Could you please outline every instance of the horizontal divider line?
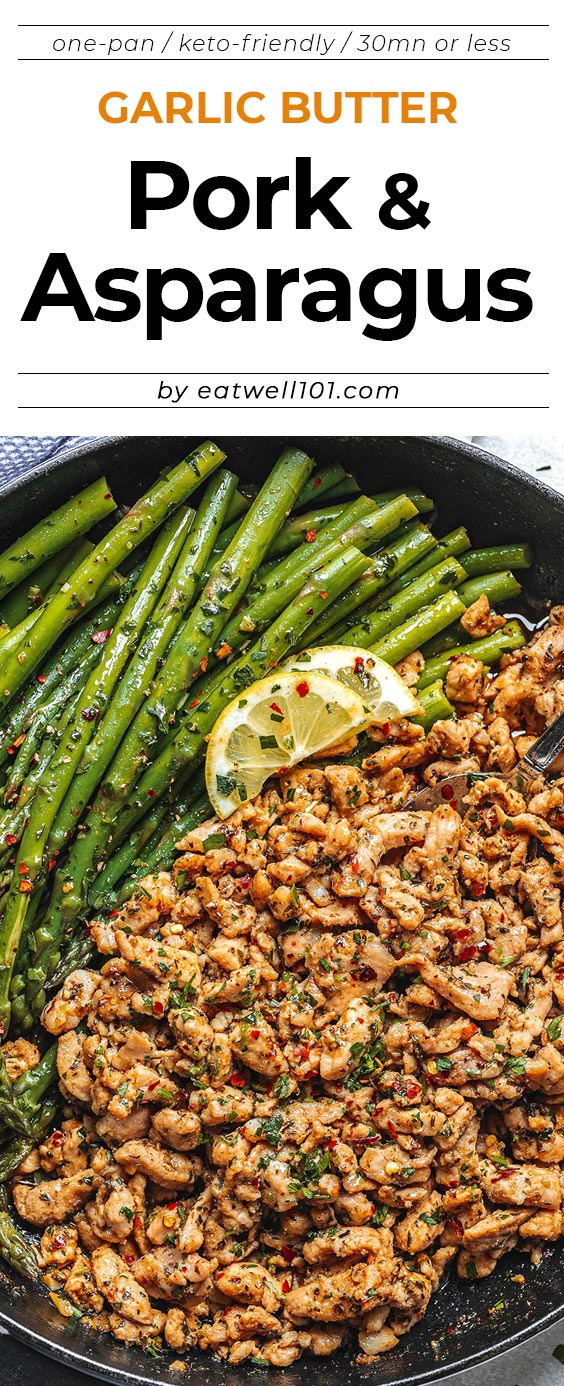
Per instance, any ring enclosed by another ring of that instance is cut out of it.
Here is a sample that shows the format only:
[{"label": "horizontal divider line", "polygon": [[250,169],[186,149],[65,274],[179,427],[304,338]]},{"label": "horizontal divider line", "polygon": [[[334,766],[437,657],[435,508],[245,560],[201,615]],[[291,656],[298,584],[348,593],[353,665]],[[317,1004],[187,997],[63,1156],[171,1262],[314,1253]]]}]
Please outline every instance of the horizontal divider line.
[{"label": "horizontal divider line", "polygon": [[[211,375],[234,376],[255,375],[259,376],[279,375],[295,377],[299,375],[366,376],[384,375],[384,372],[359,371],[335,371],[330,368],[326,371],[304,370],[286,371],[244,370],[239,371],[215,370],[189,371],[183,370],[123,371],[21,371],[17,374],[22,377],[65,376],[79,377],[102,376],[154,376],[175,375],[190,376]],[[492,371],[460,372],[452,371],[429,371],[413,372],[389,371],[389,375],[400,376],[490,376],[549,376],[550,371]]]},{"label": "horizontal divider line", "polygon": [[[393,409],[397,412],[403,409],[417,410],[430,409],[436,410],[455,409],[539,409],[548,410],[550,405],[496,405],[490,404],[478,405],[471,403],[460,405],[384,405],[369,403],[360,406],[332,405],[325,403],[317,405],[299,405],[292,408],[288,405],[250,405],[245,401],[243,406],[255,409],[282,409],[294,412],[301,407],[305,409],[327,409],[336,407],[345,409]],[[68,409],[116,410],[120,409],[147,410],[156,409],[163,413],[162,407],[157,404],[148,406],[119,404],[111,405],[82,405],[69,403],[52,405],[17,405],[18,409],[26,410],[59,409],[63,408]],[[179,409],[192,409],[227,408],[240,407],[231,403],[223,404],[215,402],[211,405],[184,405],[165,406],[174,413]]]}]

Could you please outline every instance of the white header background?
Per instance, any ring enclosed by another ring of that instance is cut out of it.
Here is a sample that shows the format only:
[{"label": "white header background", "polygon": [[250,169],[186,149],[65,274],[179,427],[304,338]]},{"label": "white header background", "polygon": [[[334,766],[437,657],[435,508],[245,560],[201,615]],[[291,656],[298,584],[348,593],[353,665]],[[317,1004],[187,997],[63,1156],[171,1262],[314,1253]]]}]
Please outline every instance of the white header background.
[{"label": "white header background", "polygon": [[[16,61],[17,54],[47,53],[48,43],[18,25],[52,22],[43,5],[19,4],[13,18],[8,65],[11,120],[4,222],[4,334],[6,338],[1,433],[208,432],[279,432],[281,427],[321,432],[560,432],[562,299],[557,259],[562,241],[560,141],[554,96],[559,82],[559,35],[532,29],[529,51],[551,53],[551,62],[529,61],[252,61]],[[140,270],[134,290],[144,297],[144,268],[185,266],[203,281],[211,270],[231,264],[252,272],[257,285],[257,323],[217,324],[202,311],[186,324],[164,324],[162,342],[146,342],[144,313],[129,323],[78,322],[71,309],[45,308],[36,323],[21,323],[23,310],[49,251],[66,251],[93,311],[98,307],[94,278],[111,265]],[[202,407],[196,412],[156,403],[159,380],[188,384],[188,371],[213,380],[234,372],[317,378],[376,373],[378,381],[399,383],[400,395],[394,407],[297,410]],[[129,176],[132,159],[164,159],[184,165],[193,188],[206,177],[227,174],[248,184],[252,210],[242,227],[225,233],[201,227],[188,202],[176,210],[149,214],[148,230],[130,230]],[[457,99],[456,124],[382,125],[367,101],[365,122],[355,126],[349,113],[337,124],[282,125],[279,119],[281,91],[452,91]],[[262,90],[267,121],[259,125],[109,124],[98,115],[99,98],[110,89],[127,93],[130,106],[147,89],[162,108],[166,91],[206,92],[213,108],[224,91]],[[334,174],[350,178],[334,200],[354,229],[336,232],[317,214],[310,231],[294,230],[292,194],[276,198],[273,231],[257,231],[253,218],[255,177],[291,175],[297,155],[311,157],[315,187]],[[298,308],[308,284],[286,289],[284,322],[265,323],[265,267],[312,269],[325,265],[342,269],[352,282],[352,323],[310,324]],[[358,303],[357,286],[364,274],[380,266],[418,269],[418,319],[411,334],[399,342],[374,342],[361,334],[368,317]],[[79,26],[74,4],[49,6],[59,34],[86,36],[104,22],[118,33],[165,21],[187,33],[197,24],[215,32],[235,23],[232,5],[215,5],[211,20],[200,6],[180,15],[151,5],[81,6]],[[388,4],[373,22],[357,13],[351,18],[368,32],[397,34],[396,8],[401,22],[444,24],[445,34],[456,33],[451,16],[477,33],[516,33],[512,26],[531,23],[530,5],[511,3],[424,6],[407,3]],[[534,311],[524,323],[506,324],[487,320],[489,273],[506,265],[529,269]],[[465,266],[482,270],[482,321],[443,323],[432,319],[426,305],[426,271],[444,266],[446,303],[461,301]],[[377,220],[388,176],[405,170],[418,178],[417,199],[428,201],[430,226],[400,232],[387,229]],[[311,31],[343,20],[340,6],[286,4],[278,22],[306,24]],[[269,31],[262,6],[247,3],[240,12],[246,27]],[[556,21],[556,6],[539,4],[533,16],[537,24]],[[549,403],[550,410],[516,407]]]}]

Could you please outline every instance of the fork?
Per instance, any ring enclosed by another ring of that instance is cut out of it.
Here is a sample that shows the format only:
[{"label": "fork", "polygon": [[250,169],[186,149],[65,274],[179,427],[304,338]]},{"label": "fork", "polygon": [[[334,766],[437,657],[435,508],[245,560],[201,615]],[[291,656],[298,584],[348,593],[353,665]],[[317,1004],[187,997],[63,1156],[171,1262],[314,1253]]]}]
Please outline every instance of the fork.
[{"label": "fork", "polygon": [[545,775],[557,757],[564,749],[564,712],[559,714],[534,743],[512,771],[504,775],[494,772],[466,772],[446,777],[437,785],[417,792],[407,802],[405,807],[409,809],[430,810],[445,802],[460,811],[471,784],[494,777],[520,790]]}]

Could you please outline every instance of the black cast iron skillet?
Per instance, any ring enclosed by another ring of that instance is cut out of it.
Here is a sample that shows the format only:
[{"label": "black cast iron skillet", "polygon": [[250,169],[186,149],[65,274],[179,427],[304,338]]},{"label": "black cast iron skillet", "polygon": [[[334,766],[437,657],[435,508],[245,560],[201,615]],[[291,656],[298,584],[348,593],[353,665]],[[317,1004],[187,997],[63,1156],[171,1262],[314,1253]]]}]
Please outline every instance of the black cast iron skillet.
[{"label": "black cast iron skillet", "polygon": [[[321,462],[339,461],[354,472],[367,492],[410,484],[420,485],[439,502],[438,533],[465,523],[475,545],[523,539],[533,542],[536,564],[525,580],[527,609],[533,620],[540,618],[549,603],[564,602],[564,498],[507,464],[473,447],[445,438],[421,437],[387,438],[215,438],[228,454],[228,462],[245,480],[260,480],[286,444],[297,443]],[[328,1359],[305,1358],[284,1371],[261,1369],[248,1363],[233,1369],[201,1353],[193,1353],[188,1369],[203,1386],[218,1386],[227,1380],[237,1386],[268,1377],[280,1386],[323,1386],[324,1382],[350,1386],[361,1375],[377,1386],[415,1386],[483,1362],[553,1323],[564,1314],[564,1245],[564,1240],[548,1249],[538,1267],[532,1267],[527,1257],[514,1251],[488,1279],[466,1282],[450,1276],[434,1297],[421,1323],[372,1367],[357,1367],[353,1355],[342,1354]],[[0,539],[2,546],[97,475],[105,472],[118,500],[130,502],[140,494],[163,466],[175,463],[201,440],[197,438],[119,438],[83,444],[44,464],[25,479],[1,488]],[[0,1321],[32,1347],[71,1366],[114,1383],[177,1384],[183,1378],[169,1367],[169,1358],[156,1359],[103,1335],[88,1334],[77,1320],[62,1320],[42,1288],[21,1283],[5,1269],[0,1271]],[[524,1276],[524,1283],[515,1283],[513,1276]]]}]

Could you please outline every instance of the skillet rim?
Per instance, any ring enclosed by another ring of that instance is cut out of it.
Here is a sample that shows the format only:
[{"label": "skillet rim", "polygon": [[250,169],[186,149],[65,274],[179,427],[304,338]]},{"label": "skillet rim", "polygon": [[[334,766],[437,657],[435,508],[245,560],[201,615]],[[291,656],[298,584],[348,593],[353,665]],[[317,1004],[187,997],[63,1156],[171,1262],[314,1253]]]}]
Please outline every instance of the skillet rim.
[{"label": "skillet rim", "polygon": [[[148,1356],[136,1351],[132,1369],[89,1359],[77,1348],[54,1341],[34,1328],[21,1323],[0,1302],[0,1323],[15,1337],[43,1355],[90,1377],[124,1386],[134,1382],[144,1386],[161,1386],[179,1379],[164,1362],[164,1371],[152,1370]],[[533,1321],[508,1334],[502,1330],[499,1340],[448,1362],[438,1363],[428,1370],[403,1372],[398,1364],[398,1375],[385,1378],[396,1386],[418,1386],[461,1373],[494,1357],[501,1356],[561,1320],[564,1314],[564,1286],[561,1302]],[[519,486],[524,486],[531,497],[535,494],[545,502],[552,502],[564,517],[564,496],[533,474],[524,473],[512,463],[466,441],[447,435],[405,435],[414,444],[433,445],[490,473],[508,476]],[[55,476],[61,467],[75,460],[94,457],[105,448],[137,440],[137,435],[106,435],[82,440],[67,447],[18,476],[2,481],[0,464],[0,498],[12,496],[41,479]],[[351,1368],[355,1376],[365,1376],[350,1360],[339,1357],[332,1373],[334,1380],[344,1383]],[[304,1367],[297,1364],[288,1369],[276,1370],[276,1378],[280,1386],[303,1379]],[[204,1381],[207,1362],[202,1354],[192,1365]],[[344,442],[366,444],[371,440],[364,435],[349,435]],[[257,1367],[245,1370],[245,1379],[257,1378]],[[165,441],[185,435],[139,435],[139,437],[158,436]],[[229,1376],[235,1384],[237,1369],[229,1368]],[[261,441],[258,435],[248,440],[255,445]],[[269,434],[265,436],[268,442],[281,435]],[[220,1371],[225,1369],[224,1364],[214,1364]],[[235,435],[241,440],[249,435]],[[376,435],[379,442],[386,435]],[[3,1288],[0,1278],[0,1295]]]}]

